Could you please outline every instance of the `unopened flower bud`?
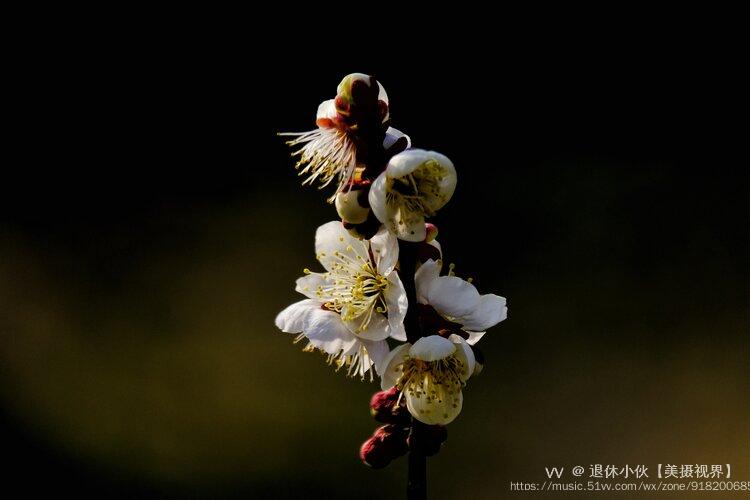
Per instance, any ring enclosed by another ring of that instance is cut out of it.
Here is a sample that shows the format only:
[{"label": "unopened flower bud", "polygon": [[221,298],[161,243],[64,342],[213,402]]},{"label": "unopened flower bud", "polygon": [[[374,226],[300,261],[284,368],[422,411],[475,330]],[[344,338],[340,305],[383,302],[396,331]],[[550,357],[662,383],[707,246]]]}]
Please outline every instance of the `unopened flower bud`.
[{"label": "unopened flower bud", "polygon": [[384,126],[390,121],[389,112],[388,98],[383,86],[373,77],[359,72],[345,76],[337,88],[337,95],[334,101],[335,107],[339,117],[353,129],[375,123]]},{"label": "unopened flower bud", "polygon": [[438,234],[438,227],[431,223],[426,223],[425,225],[426,233],[425,242],[430,242],[434,240],[437,236]]},{"label": "unopened flower bud", "polygon": [[365,464],[375,468],[382,468],[389,464],[392,460],[408,452],[408,447],[406,443],[406,432],[403,427],[392,425],[386,425],[380,427],[374,432],[373,436],[363,443],[360,449],[360,458]]},{"label": "unopened flower bud", "polygon": [[391,461],[384,446],[383,446],[380,438],[373,436],[364,442],[361,446],[359,456],[362,461],[367,465],[373,468],[378,469],[382,468],[388,465]]},{"label": "unopened flower bud", "polygon": [[388,424],[378,428],[372,436],[380,439],[391,459],[396,458],[405,454],[408,452],[407,437],[407,430],[402,426],[392,424]]},{"label": "unopened flower bud", "polygon": [[361,184],[356,186],[351,186],[338,193],[335,200],[335,204],[337,212],[342,220],[351,224],[360,224],[366,221],[370,212],[369,204],[367,202],[367,190],[368,184]]},{"label": "unopened flower bud", "polygon": [[405,424],[409,422],[410,418],[410,414],[404,405],[397,405],[401,392],[395,387],[385,391],[380,391],[372,395],[370,403],[371,414],[375,420],[379,422],[396,424],[400,423]]},{"label": "unopened flower bud", "polygon": [[438,453],[443,442],[447,441],[447,427],[439,425],[422,425],[413,427],[407,439],[407,443],[410,450],[418,452],[426,456],[432,456]]}]

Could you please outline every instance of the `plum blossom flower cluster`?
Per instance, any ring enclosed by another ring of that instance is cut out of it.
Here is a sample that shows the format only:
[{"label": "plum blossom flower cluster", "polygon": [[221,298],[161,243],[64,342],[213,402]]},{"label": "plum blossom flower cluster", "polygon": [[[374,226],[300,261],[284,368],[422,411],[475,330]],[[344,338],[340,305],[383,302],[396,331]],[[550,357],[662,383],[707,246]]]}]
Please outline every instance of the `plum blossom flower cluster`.
[{"label": "plum blossom flower cluster", "polygon": [[277,314],[276,327],[295,336],[295,342],[304,343],[303,351],[320,352],[328,363],[352,376],[372,381],[378,378],[382,389],[371,398],[371,415],[382,424],[359,450],[363,462],[378,468],[413,449],[427,456],[435,454],[447,437],[446,427],[463,409],[463,390],[470,378],[481,371],[484,359],[476,345],[488,329],[507,318],[506,299],[494,294],[480,294],[472,283],[455,275],[452,265],[445,268],[435,225],[428,222],[452,198],[458,178],[453,163],[441,153],[413,148],[409,137],[391,126],[389,100],[384,88],[374,77],[356,73],[342,79],[335,97],[319,105],[315,130],[286,134],[303,184],[315,184],[333,191],[328,201],[335,205],[339,218],[317,228],[314,245],[319,271],[306,270],[296,282],[296,291],[305,297]]}]

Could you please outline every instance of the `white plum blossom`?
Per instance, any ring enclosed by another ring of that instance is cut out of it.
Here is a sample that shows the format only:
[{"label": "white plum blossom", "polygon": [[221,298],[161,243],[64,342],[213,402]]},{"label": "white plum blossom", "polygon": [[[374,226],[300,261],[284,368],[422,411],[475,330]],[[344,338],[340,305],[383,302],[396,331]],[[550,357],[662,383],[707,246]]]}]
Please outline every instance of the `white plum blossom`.
[{"label": "white plum blossom", "polygon": [[[345,229],[340,221],[333,221],[318,227],[315,240],[316,256],[327,272],[315,273],[305,270],[307,275],[297,280],[296,290],[310,299],[294,304],[280,313],[276,321],[278,328],[290,333],[299,333],[310,341],[311,345],[331,355],[339,364],[356,365],[354,371],[362,374],[370,368],[371,361],[378,362],[378,355],[370,351],[375,348],[378,353],[389,352],[385,338],[406,339],[403,322],[408,304],[405,290],[395,269],[398,258],[398,243],[394,236],[382,229],[368,241],[355,238]],[[358,357],[351,355],[356,344]],[[327,333],[322,327],[331,329]],[[323,310],[326,315],[316,311]]]},{"label": "white plum blossom", "polygon": [[403,344],[391,351],[384,363],[381,378],[381,387],[384,391],[396,386],[400,390],[408,410],[413,417],[428,425],[445,425],[453,421],[461,411],[463,403],[462,388],[475,370],[475,357],[469,345],[459,335],[452,335],[448,338],[436,335],[419,338],[413,345],[408,343]]},{"label": "white plum blossom", "polygon": [[450,200],[455,189],[457,179],[455,169],[451,161],[440,153],[418,149],[409,149],[391,157],[385,169],[372,184],[369,194],[369,202],[374,215],[392,232],[400,239],[408,241],[423,241],[425,237],[425,217],[431,217]]},{"label": "white plum blossom", "polygon": [[469,344],[473,345],[485,334],[486,330],[507,318],[507,306],[505,298],[494,294],[488,294],[480,295],[472,283],[455,276],[440,276],[441,262],[430,259],[417,270],[415,277],[418,303],[430,306],[442,319],[448,330],[460,329]]}]

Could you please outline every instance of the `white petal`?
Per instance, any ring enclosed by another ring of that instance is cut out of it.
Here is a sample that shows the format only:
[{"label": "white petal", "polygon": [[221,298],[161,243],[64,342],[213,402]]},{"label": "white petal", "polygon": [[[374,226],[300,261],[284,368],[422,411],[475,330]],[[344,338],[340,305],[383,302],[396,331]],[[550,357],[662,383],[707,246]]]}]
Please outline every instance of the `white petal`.
[{"label": "white petal", "polygon": [[432,196],[425,196],[423,201],[431,210],[436,211],[444,206],[451,198],[455,190],[457,179],[456,171],[451,161],[443,155],[433,151],[429,152],[430,159],[437,161],[443,170],[443,174],[438,185],[438,193]]},{"label": "white petal", "polygon": [[392,350],[383,362],[384,369],[380,372],[381,376],[381,387],[383,390],[387,390],[395,386],[402,373],[400,370],[400,366],[408,355],[409,349],[412,345],[407,343],[399,346]]},{"label": "white petal", "polygon": [[[424,377],[416,387],[420,387],[420,391],[405,391],[404,394],[407,404],[407,408],[413,417],[422,422],[429,425],[445,425],[453,421],[458,415],[462,408],[463,399],[461,389],[449,395],[447,388],[434,383],[431,377]],[[429,399],[425,395],[425,394],[435,395]]]},{"label": "white petal", "polygon": [[[417,216],[413,213],[408,216],[402,214],[402,208],[398,207],[394,210],[389,210],[389,229],[400,239],[406,241],[419,242],[424,241],[426,235],[425,220],[423,216]],[[404,222],[399,225],[398,221]]]},{"label": "white petal", "polygon": [[468,343],[461,337],[455,334],[451,334],[450,339],[456,346],[456,356],[463,364],[465,368],[465,371],[461,377],[462,382],[468,380],[473,373],[475,368],[475,357],[473,351]]},{"label": "white petal", "polygon": [[379,88],[378,96],[378,100],[382,100],[383,101],[387,104],[389,104],[389,100],[386,92],[382,84],[378,81],[377,83]]},{"label": "white petal", "polygon": [[402,342],[406,342],[407,338],[405,327],[403,323],[393,326],[391,326],[390,331],[390,338]]},{"label": "white petal", "polygon": [[432,259],[430,259],[423,263],[415,274],[415,278],[417,297],[418,302],[424,304],[428,304],[428,299],[431,289],[434,285],[439,275],[440,269],[440,264]]},{"label": "white petal", "polygon": [[320,286],[325,286],[327,283],[324,273],[311,273],[302,277],[301,277],[296,280],[296,291],[312,299],[319,300],[318,304],[326,299],[318,296],[317,291]]},{"label": "white petal", "polygon": [[375,369],[379,375],[384,368],[384,363],[390,352],[387,341],[373,341],[361,340],[362,344],[367,348],[368,355],[375,365]]},{"label": "white petal", "polygon": [[332,264],[336,252],[346,253],[349,246],[353,247],[353,251],[362,256],[367,258],[367,249],[364,242],[355,238],[345,229],[340,221],[332,221],[321,226],[316,230],[315,243],[316,256],[321,263],[328,271],[332,270]]},{"label": "white petal", "polygon": [[395,271],[388,275],[389,284],[384,293],[385,300],[388,311],[388,320],[392,329],[396,329],[398,325],[402,325],[408,309],[408,300],[405,289],[397,273]]},{"label": "white petal", "polygon": [[431,158],[430,152],[420,149],[409,149],[391,157],[389,161],[385,172],[389,177],[396,178],[402,177],[411,173],[425,162]]},{"label": "white petal", "polygon": [[445,316],[456,318],[464,317],[472,313],[478,306],[480,298],[479,294],[474,286],[466,281],[454,276],[441,276],[436,279],[427,293],[427,301],[431,305],[440,313]]},{"label": "white petal", "polygon": [[466,331],[464,332],[468,334],[468,339],[467,337],[466,342],[470,345],[474,345],[484,336],[486,332],[484,331],[478,332]]},{"label": "white petal", "polygon": [[320,309],[321,305],[320,302],[310,299],[306,299],[295,303],[287,307],[276,316],[275,325],[284,332],[289,333],[302,333],[310,315],[314,311]]},{"label": "white petal", "polygon": [[[362,322],[362,318],[355,318],[354,320],[346,321],[345,323],[350,332],[361,339],[376,341],[388,338],[390,334],[390,327],[387,318],[381,313],[374,312],[370,321],[366,328],[362,331],[358,331]],[[341,314],[345,314],[343,310]]]},{"label": "white petal", "polygon": [[457,321],[463,325],[465,330],[482,331],[487,329],[497,324],[507,318],[507,313],[506,298],[491,294],[487,294],[480,297],[477,307],[467,315]]},{"label": "white petal", "polygon": [[335,100],[331,99],[322,102],[318,107],[316,119],[327,119],[332,120],[336,117],[337,113],[335,107]]},{"label": "white petal", "polygon": [[449,340],[438,335],[430,335],[432,336],[423,337],[416,341],[409,351],[411,357],[425,361],[435,361],[443,359],[453,354],[456,350],[456,345]]},{"label": "white petal", "polygon": [[392,127],[389,127],[386,134],[383,144],[384,149],[388,149],[392,146],[402,137],[406,138],[407,144],[405,149],[411,148],[411,141],[409,136],[396,129]]},{"label": "white petal", "polygon": [[380,222],[385,224],[388,220],[388,213],[386,201],[387,177],[385,172],[382,172],[372,184],[368,195],[368,199],[372,212]]},{"label": "white petal", "polygon": [[388,231],[385,227],[381,227],[379,231],[371,238],[370,243],[376,264],[378,273],[383,276],[387,276],[392,272],[396,265],[398,260],[399,250],[398,241],[396,237]]},{"label": "white petal", "polygon": [[346,327],[343,323],[339,314],[327,310],[319,309],[310,315],[308,323],[305,328],[304,333],[312,345],[330,354],[334,354],[351,349],[358,340]]}]

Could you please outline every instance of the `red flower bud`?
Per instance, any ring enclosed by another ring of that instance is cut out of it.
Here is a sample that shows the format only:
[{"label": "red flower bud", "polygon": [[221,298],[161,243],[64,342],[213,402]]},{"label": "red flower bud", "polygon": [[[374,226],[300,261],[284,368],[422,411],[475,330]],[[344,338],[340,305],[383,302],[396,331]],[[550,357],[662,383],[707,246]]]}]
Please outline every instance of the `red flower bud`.
[{"label": "red flower bud", "polygon": [[359,455],[362,462],[371,467],[377,469],[382,468],[389,464],[391,460],[387,453],[385,448],[379,438],[373,436],[364,442],[361,446]]},{"label": "red flower bud", "polygon": [[376,421],[384,423],[407,424],[410,420],[410,415],[404,405],[395,406],[400,396],[400,392],[395,386],[387,391],[380,391],[372,395],[370,403],[371,414]]},{"label": "red flower bud", "polygon": [[364,442],[360,449],[360,459],[366,464],[374,468],[380,468],[384,467],[394,459],[407,453],[408,449],[406,442],[406,429],[400,426],[394,425],[385,425],[380,427],[376,430],[371,438]]}]

